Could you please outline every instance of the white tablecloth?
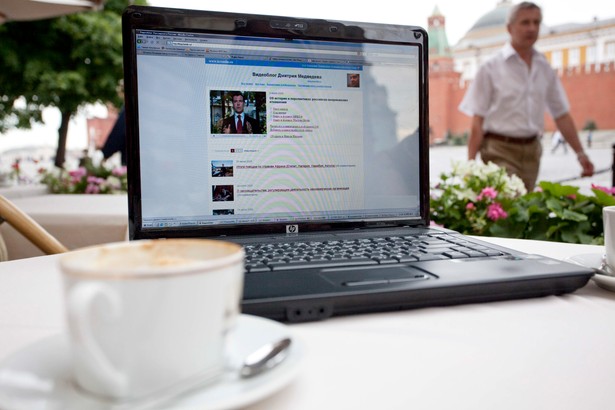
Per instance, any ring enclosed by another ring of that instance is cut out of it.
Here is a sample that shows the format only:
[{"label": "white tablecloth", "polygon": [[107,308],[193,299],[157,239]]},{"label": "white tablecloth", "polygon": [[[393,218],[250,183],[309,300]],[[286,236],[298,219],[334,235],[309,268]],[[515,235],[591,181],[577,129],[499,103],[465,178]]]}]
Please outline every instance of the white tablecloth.
[{"label": "white tablecloth", "polygon": [[18,198],[28,197],[42,195],[46,195],[48,191],[47,185],[37,184],[33,184],[31,185],[26,185],[4,186],[0,187],[0,194],[11,200]]},{"label": "white tablecloth", "polygon": [[[587,286],[571,294],[523,300],[422,309],[334,318],[319,322],[291,325],[291,329],[306,345],[306,357],[298,377],[282,391],[249,408],[256,410],[371,409],[395,410],[400,409],[571,409],[614,409],[615,363],[615,294],[599,288],[591,281]],[[41,338],[63,331],[64,324],[60,277],[56,267],[56,256],[0,263],[0,360]],[[484,239],[524,251],[562,258],[575,254],[602,252],[602,247],[500,239]]]},{"label": "white tablecloth", "polygon": [[[13,203],[39,223],[62,243],[70,249],[103,243],[121,241],[127,239],[128,213],[127,195],[65,195],[45,194],[47,195],[30,196],[11,199]],[[0,227],[0,231],[6,243],[10,260],[43,255],[43,253],[7,223],[3,223]]]}]

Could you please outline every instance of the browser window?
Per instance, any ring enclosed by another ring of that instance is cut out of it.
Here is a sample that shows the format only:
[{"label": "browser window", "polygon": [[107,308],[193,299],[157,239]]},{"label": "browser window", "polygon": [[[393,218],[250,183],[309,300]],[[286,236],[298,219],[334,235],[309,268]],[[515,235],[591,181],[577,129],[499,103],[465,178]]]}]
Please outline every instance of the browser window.
[{"label": "browser window", "polygon": [[152,227],[303,221],[393,219],[419,217],[419,175],[418,154],[419,96],[418,49],[414,46],[275,39],[143,30],[136,33],[143,226]]}]

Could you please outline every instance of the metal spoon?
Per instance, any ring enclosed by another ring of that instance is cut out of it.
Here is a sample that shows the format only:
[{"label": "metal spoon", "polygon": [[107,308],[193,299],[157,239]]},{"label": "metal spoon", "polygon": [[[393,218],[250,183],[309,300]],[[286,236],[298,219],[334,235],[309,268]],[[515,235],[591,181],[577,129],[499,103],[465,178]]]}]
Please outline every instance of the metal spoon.
[{"label": "metal spoon", "polygon": [[247,356],[244,361],[239,373],[242,378],[249,378],[257,375],[276,366],[284,360],[288,353],[288,349],[291,344],[291,338],[284,338],[277,341],[266,344]]},{"label": "metal spoon", "polygon": [[[279,364],[287,357],[289,348],[292,342],[290,338],[286,337],[279,340],[265,344],[246,356],[243,360],[242,364],[237,368],[228,369],[231,372],[237,372],[240,378],[250,378],[258,375],[275,367]],[[112,410],[145,410],[162,405],[179,397],[190,392],[198,390],[210,384],[221,377],[221,374],[210,374],[177,384],[159,392],[156,392],[143,398],[125,401],[117,404],[111,407]]]}]

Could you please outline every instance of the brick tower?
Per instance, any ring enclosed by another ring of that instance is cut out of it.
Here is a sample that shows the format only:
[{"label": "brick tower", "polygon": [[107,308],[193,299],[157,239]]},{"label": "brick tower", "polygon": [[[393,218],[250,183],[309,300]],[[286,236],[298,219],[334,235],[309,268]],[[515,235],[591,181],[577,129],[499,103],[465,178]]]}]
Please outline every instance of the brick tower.
[{"label": "brick tower", "polygon": [[454,71],[454,61],[445,31],[445,18],[436,6],[432,14],[428,19],[429,53],[429,99],[430,121],[430,144],[445,140],[451,131],[448,126],[452,121],[452,117],[457,114],[452,111],[456,109],[450,102],[453,100],[452,91],[459,84],[460,74]]}]

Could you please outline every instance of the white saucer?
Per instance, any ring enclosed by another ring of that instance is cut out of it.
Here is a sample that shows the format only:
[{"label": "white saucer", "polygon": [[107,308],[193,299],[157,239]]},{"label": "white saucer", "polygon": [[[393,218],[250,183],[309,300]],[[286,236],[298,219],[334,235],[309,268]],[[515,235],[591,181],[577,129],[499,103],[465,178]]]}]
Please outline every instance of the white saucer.
[{"label": "white saucer", "polygon": [[[100,401],[77,389],[73,384],[69,364],[68,339],[62,334],[47,338],[26,347],[11,356],[0,365],[0,408],[4,410],[40,409],[51,410],[100,410],[108,408],[109,403]],[[294,336],[286,359],[275,368],[253,378],[243,379],[239,378],[237,373],[229,370],[216,382],[202,389],[180,397],[167,408],[174,409],[184,409],[219,410],[243,407],[267,397],[287,385],[298,372],[304,349]],[[283,324],[255,316],[241,315],[231,340],[229,361],[237,362],[260,346],[290,334],[290,329]]]},{"label": "white saucer", "polygon": [[[592,268],[601,268],[602,262],[603,254],[597,253],[587,253],[571,256],[564,259],[565,260],[585,267]],[[599,274],[595,274],[592,279],[598,286],[604,289],[615,292],[615,277],[612,277]]]}]

